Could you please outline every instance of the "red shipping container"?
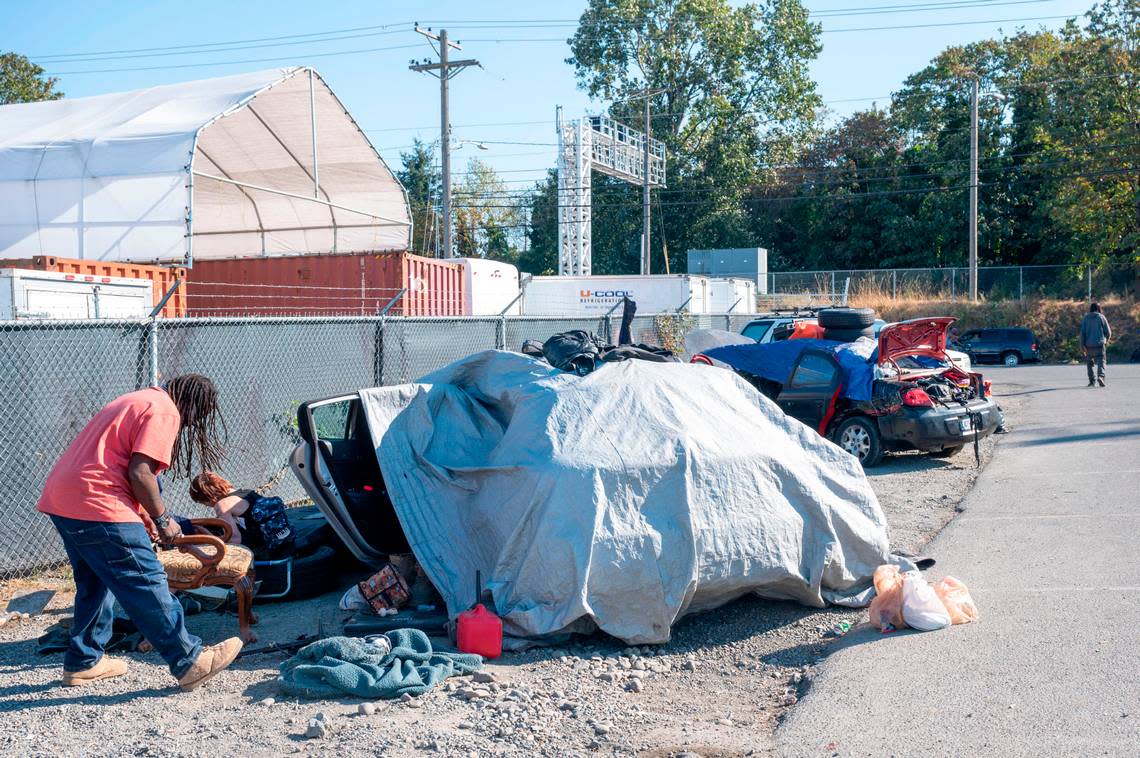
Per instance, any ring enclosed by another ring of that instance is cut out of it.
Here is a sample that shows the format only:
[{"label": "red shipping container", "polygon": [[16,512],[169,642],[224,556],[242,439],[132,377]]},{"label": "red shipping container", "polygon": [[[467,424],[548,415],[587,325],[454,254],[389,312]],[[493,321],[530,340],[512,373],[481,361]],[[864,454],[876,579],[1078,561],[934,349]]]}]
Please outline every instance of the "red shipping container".
[{"label": "red shipping container", "polygon": [[30,259],[12,259],[0,260],[0,268],[16,268],[72,274],[78,277],[118,277],[149,280],[152,284],[153,297],[152,302],[157,305],[176,280],[182,280],[182,284],[168,300],[161,313],[162,317],[171,318],[185,316],[187,308],[185,282],[187,269],[179,267],[167,267],[132,263],[66,258],[54,256],[36,256]]},{"label": "red shipping container", "polygon": [[382,254],[312,255],[197,261],[188,274],[189,316],[268,316],[375,315],[385,308],[401,290],[406,290],[387,314],[407,316],[465,316],[464,275],[462,264],[401,253]]}]

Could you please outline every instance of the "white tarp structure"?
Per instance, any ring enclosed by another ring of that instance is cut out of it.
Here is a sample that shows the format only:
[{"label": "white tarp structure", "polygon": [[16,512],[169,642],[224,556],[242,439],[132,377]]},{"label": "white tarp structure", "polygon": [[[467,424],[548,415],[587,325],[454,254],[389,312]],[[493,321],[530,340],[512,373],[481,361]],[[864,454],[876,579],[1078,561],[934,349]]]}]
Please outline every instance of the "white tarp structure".
[{"label": "white tarp structure", "polygon": [[473,602],[475,572],[480,570],[509,635],[528,637],[599,629],[632,644],[667,642],[672,625],[685,613],[710,609],[748,593],[821,607],[826,602],[864,606],[873,595],[872,574],[884,562],[914,567],[908,559],[890,554],[885,516],[857,460],[785,413],[731,371],[689,364],[630,361],[606,365],[583,378],[521,355],[491,351],[468,357],[420,380],[424,383],[360,391],[385,483],[409,544],[454,617]]},{"label": "white tarp structure", "polygon": [[401,185],[324,81],[310,68],[276,69],[92,97],[0,106],[0,259],[42,255],[144,263],[293,254],[398,251],[409,249],[411,229],[407,197]]}]

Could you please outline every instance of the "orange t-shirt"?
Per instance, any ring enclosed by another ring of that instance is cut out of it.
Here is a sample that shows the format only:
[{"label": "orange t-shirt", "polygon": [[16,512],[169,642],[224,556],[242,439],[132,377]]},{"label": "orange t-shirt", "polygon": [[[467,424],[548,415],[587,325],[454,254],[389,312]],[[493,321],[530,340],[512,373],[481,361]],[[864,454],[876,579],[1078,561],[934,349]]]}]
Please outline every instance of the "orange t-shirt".
[{"label": "orange t-shirt", "polygon": [[172,449],[180,427],[180,414],[172,399],[163,389],[149,388],[121,396],[101,409],[75,439],[48,475],[37,509],[44,513],[80,520],[104,522],[149,522],[140,503],[134,497],[128,478],[128,463],[133,453],[141,453],[158,462],[161,470],[169,467]]}]

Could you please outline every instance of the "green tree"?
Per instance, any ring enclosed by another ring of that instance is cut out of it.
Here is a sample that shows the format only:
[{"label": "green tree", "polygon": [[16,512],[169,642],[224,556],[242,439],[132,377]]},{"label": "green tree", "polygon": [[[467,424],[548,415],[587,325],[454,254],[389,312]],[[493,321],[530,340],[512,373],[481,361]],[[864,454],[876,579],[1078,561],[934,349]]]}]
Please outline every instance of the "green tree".
[{"label": "green tree", "polygon": [[526,200],[512,193],[491,166],[481,160],[472,158],[469,162],[462,182],[455,187],[453,194],[453,211],[457,254],[462,257],[486,257],[513,263],[518,259],[518,242],[523,236],[523,205]]},{"label": "green tree", "polygon": [[46,76],[43,68],[33,63],[23,55],[9,52],[0,54],[0,105],[60,99],[64,94],[54,89],[59,79]]},{"label": "green tree", "polygon": [[528,241],[527,249],[520,254],[518,265],[521,271],[537,275],[554,275],[558,273],[558,254],[559,248],[558,225],[558,207],[557,174],[555,170],[550,170],[542,180],[536,183],[527,200],[529,207],[529,223],[526,230]]},{"label": "green tree", "polygon": [[435,209],[440,197],[441,179],[440,172],[436,165],[434,146],[423,142],[417,138],[409,152],[401,152],[402,169],[396,175],[407,191],[413,226],[413,238],[414,252],[431,257],[437,257],[437,243],[441,238],[438,233],[439,215]]},{"label": "green tree", "polygon": [[[611,114],[620,121],[641,129],[641,101],[629,99],[638,88],[662,88],[663,92],[653,97],[652,135],[665,142],[668,152],[668,189],[659,191],[659,203],[668,210],[654,227],[654,270],[663,270],[662,245],[667,243],[673,270],[684,270],[684,252],[690,247],[754,244],[741,202],[753,185],[769,174],[763,166],[790,160],[810,128],[819,100],[808,67],[820,50],[818,25],[808,22],[808,13],[799,0],[769,0],[732,7],[727,0],[591,0],[570,43],[572,64],[581,88],[596,98],[614,101]],[[602,271],[607,261],[628,258],[636,271],[640,224],[628,225],[629,237],[607,251],[597,232],[600,211],[613,211],[623,222],[630,205],[636,214],[637,189],[595,181],[594,270]],[[632,257],[618,254],[628,248],[634,250]]]}]

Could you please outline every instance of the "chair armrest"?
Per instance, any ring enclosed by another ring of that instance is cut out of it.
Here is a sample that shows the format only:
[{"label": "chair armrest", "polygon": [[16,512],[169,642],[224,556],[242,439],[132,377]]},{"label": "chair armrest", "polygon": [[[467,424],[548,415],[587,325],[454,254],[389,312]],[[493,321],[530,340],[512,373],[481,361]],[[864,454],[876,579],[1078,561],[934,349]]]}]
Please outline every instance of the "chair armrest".
[{"label": "chair armrest", "polygon": [[[226,546],[221,539],[213,535],[199,534],[197,535],[185,535],[174,540],[173,545],[181,552],[192,554],[202,563],[204,569],[213,569],[224,559]],[[210,555],[199,547],[201,545],[208,545],[215,548],[214,554]]]},{"label": "chair armrest", "polygon": [[213,534],[212,530],[221,530],[221,540],[226,543],[229,543],[233,536],[233,530],[230,524],[222,519],[212,518],[200,518],[198,519],[191,519],[189,522],[197,528],[199,534]]}]

